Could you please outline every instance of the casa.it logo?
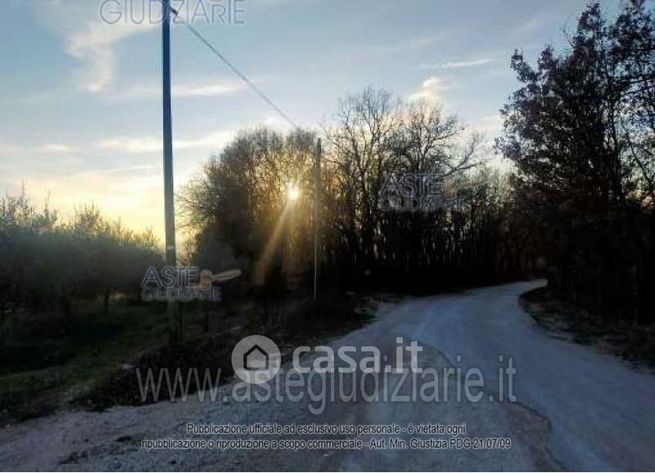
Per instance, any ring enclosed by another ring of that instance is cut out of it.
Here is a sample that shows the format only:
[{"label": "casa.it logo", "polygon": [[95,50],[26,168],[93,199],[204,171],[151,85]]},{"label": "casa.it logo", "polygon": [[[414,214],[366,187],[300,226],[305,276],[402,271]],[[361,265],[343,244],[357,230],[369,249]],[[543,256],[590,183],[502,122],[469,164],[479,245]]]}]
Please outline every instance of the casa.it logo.
[{"label": "casa.it logo", "polygon": [[270,380],[279,372],[281,364],[281,354],[276,344],[270,339],[264,336],[256,335],[251,335],[239,341],[233,350],[231,358],[234,373],[242,380],[251,384],[262,384]]}]

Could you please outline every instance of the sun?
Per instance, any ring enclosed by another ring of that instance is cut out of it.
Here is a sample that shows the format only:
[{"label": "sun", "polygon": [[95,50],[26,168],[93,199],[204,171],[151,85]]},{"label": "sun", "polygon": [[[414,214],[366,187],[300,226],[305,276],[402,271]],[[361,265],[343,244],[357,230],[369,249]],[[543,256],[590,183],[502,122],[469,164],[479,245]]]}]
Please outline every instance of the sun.
[{"label": "sun", "polygon": [[297,201],[300,196],[300,189],[294,184],[289,184],[287,188],[287,195],[289,202],[293,202]]}]

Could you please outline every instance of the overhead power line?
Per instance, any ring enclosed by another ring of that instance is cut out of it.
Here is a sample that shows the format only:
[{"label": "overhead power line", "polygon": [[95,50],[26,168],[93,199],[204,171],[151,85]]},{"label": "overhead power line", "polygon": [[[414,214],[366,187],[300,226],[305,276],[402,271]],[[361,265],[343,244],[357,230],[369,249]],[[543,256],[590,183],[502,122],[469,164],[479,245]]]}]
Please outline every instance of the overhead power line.
[{"label": "overhead power line", "polygon": [[[209,49],[253,91],[271,107],[287,122],[294,128],[300,128],[291,118],[262,91],[243,73],[230,61],[207,39],[195,28],[187,21],[183,18],[179,18],[179,12],[170,6],[171,12],[186,26],[191,33]],[[167,7],[162,3],[163,7]]]}]

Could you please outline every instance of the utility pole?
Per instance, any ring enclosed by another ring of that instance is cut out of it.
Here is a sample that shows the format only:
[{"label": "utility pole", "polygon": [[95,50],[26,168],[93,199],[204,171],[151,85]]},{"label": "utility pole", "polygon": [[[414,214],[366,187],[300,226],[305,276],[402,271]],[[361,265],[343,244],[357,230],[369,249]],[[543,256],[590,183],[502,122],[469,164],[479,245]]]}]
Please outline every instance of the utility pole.
[{"label": "utility pole", "polygon": [[166,256],[166,263],[172,266],[176,265],[175,223],[174,204],[173,165],[172,124],[171,85],[170,42],[170,0],[162,0],[164,9],[163,16],[163,41],[162,46],[163,62],[163,144],[164,178]]},{"label": "utility pole", "polygon": [[[173,267],[177,265],[176,256],[175,229],[174,191],[173,170],[172,116],[171,95],[171,71],[170,48],[170,29],[171,11],[170,0],[162,0],[162,53],[163,75],[163,158],[164,180],[165,228],[166,264]],[[171,320],[172,334],[176,337],[181,336],[181,321],[179,315],[179,308],[173,302],[169,302],[168,309]]]},{"label": "utility pole", "polygon": [[317,142],[315,159],[314,174],[314,189],[313,210],[314,244],[314,264],[313,287],[313,300],[316,302],[318,298],[318,279],[319,257],[319,217],[320,195],[321,164],[322,146],[320,137]]}]

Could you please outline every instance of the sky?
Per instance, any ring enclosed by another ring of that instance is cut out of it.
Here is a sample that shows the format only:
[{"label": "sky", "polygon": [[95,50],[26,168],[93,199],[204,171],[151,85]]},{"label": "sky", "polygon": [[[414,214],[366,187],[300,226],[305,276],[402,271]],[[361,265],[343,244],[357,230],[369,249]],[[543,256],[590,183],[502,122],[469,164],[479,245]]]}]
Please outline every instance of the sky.
[{"label": "sky", "polygon": [[[187,19],[300,126],[315,129],[331,120],[340,98],[369,86],[385,89],[408,101],[418,97],[441,104],[447,113],[455,113],[470,130],[482,131],[489,143],[500,131],[499,110],[518,84],[508,66],[512,52],[519,48],[532,62],[547,43],[562,49],[565,30],[572,30],[586,2],[580,0],[173,0]],[[163,177],[161,147],[161,25],[159,0],[1,0],[4,8],[0,20],[0,193],[18,195],[23,187],[36,204],[48,201],[65,218],[85,204],[96,204],[105,215],[137,230],[151,229],[160,238],[163,234]],[[172,66],[175,188],[179,192],[239,130],[264,124],[284,131],[289,126],[264,101],[251,91],[180,23],[172,28]],[[620,0],[601,1],[604,9],[612,15]]]}]

